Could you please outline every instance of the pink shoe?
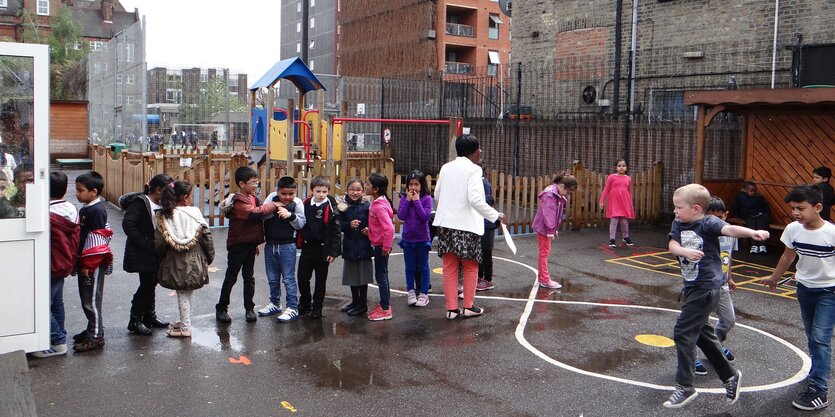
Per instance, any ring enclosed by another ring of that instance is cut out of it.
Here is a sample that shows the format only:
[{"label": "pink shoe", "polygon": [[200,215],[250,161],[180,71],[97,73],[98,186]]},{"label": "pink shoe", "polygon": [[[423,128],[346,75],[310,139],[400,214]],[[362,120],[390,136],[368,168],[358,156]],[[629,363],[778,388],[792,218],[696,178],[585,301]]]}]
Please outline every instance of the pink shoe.
[{"label": "pink shoe", "polygon": [[372,321],[376,321],[389,320],[392,318],[392,309],[390,306],[387,310],[383,310],[381,306],[377,305],[368,315],[368,319]]},{"label": "pink shoe", "polygon": [[476,287],[476,291],[482,291],[489,290],[494,288],[494,283],[493,285],[492,281],[487,281],[482,279],[478,281]]},{"label": "pink shoe", "polygon": [[552,289],[557,289],[562,288],[561,284],[555,281],[549,279],[547,282],[540,281],[539,284],[540,287]]}]

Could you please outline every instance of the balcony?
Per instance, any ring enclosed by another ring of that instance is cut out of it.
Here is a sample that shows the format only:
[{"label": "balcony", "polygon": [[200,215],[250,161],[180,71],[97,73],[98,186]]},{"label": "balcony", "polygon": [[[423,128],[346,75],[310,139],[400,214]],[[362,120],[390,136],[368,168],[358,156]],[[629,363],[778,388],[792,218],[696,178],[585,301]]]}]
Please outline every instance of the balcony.
[{"label": "balcony", "polygon": [[447,61],[445,64],[445,72],[449,74],[474,74],[474,67],[472,64],[457,62],[451,62]]},{"label": "balcony", "polygon": [[473,26],[466,25],[453,23],[446,23],[446,29],[445,33],[449,35],[468,37],[475,37],[474,30]]}]

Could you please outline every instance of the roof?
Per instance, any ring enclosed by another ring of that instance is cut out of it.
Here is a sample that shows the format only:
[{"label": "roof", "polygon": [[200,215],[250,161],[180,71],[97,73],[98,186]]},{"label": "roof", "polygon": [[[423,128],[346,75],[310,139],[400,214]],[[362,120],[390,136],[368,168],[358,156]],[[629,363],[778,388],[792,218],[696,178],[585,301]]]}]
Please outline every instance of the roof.
[{"label": "roof", "polygon": [[292,82],[301,92],[305,93],[325,88],[303,61],[298,57],[279,61],[264,75],[249,88],[250,92],[263,87],[272,87],[279,79],[286,79]]},{"label": "roof", "polygon": [[686,91],[684,95],[685,105],[716,106],[724,106],[728,108],[762,108],[796,106],[830,106],[835,105],[835,87],[822,87],[820,88],[761,89],[736,90],[692,91]]},{"label": "roof", "polygon": [[112,17],[112,23],[105,23],[102,19],[101,11],[96,9],[77,9],[72,9],[73,21],[82,27],[82,37],[90,38],[111,39],[117,33],[129,27],[137,21],[137,15],[133,12],[124,12],[114,11]]}]

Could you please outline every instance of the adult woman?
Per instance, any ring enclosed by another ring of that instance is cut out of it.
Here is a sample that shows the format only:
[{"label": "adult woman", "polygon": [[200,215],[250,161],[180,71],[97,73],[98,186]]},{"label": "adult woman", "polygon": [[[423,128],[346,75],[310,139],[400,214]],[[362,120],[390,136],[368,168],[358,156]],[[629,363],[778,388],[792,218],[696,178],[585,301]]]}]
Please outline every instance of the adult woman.
[{"label": "adult woman", "polygon": [[[438,253],[443,259],[444,292],[447,309],[446,318],[454,319],[461,315],[466,318],[478,316],[483,313],[483,309],[473,304],[476,288],[478,265],[482,260],[481,237],[484,233],[484,220],[493,221],[504,218],[503,214],[498,212],[487,204],[482,179],[482,170],[478,164],[481,158],[480,141],[473,135],[466,134],[458,137],[455,142],[457,158],[445,164],[441,169],[435,189],[435,197],[438,203],[433,225],[438,227],[439,246]],[[463,264],[463,311],[458,308],[458,282],[459,264]]]}]

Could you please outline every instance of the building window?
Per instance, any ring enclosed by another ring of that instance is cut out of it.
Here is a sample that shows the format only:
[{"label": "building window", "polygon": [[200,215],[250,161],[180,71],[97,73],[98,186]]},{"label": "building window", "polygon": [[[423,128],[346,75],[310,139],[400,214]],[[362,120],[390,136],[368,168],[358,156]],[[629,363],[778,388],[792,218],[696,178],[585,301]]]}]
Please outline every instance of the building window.
[{"label": "building window", "polygon": [[130,63],[133,59],[134,51],[134,44],[128,42],[125,46],[125,61]]},{"label": "building window", "polygon": [[297,22],[296,29],[297,33],[300,33],[301,31],[301,22]]},{"label": "building window", "polygon": [[179,104],[181,103],[182,95],[182,91],[177,89],[167,89],[166,92],[166,102],[168,103]]},{"label": "building window", "polygon": [[315,26],[315,18],[311,17],[309,20],[309,28],[314,28]]},{"label": "building window", "polygon": [[314,69],[314,60],[311,59],[309,62],[309,68],[312,72]]},{"label": "building window", "polygon": [[309,45],[309,49],[314,49],[315,41],[316,40],[311,40]]},{"label": "building window", "polygon": [[126,98],[125,104],[128,105],[133,105],[134,103],[134,96],[130,95],[128,95],[124,98]]},{"label": "building window", "polygon": [[238,87],[238,80],[237,76],[230,76],[229,79],[228,85],[231,87]]},{"label": "building window", "polygon": [[694,118],[695,108],[691,110],[684,102],[684,90],[650,90],[649,117],[650,121],[659,122],[682,122]]},{"label": "building window", "polygon": [[125,80],[126,84],[131,85],[132,85],[135,83],[135,79],[134,75],[128,74],[125,75]]},{"label": "building window", "polygon": [[8,0],[0,0],[0,7],[4,8],[8,7]]},{"label": "building window", "polygon": [[298,41],[296,44],[296,53],[300,53],[301,49],[300,43]]},{"label": "building window", "polygon": [[123,79],[123,77],[121,73],[117,73],[116,76],[116,81],[117,83],[121,83]]},{"label": "building window", "polygon": [[208,74],[206,73],[201,73],[200,76],[200,82],[204,83],[208,82]]},{"label": "building window", "polygon": [[[81,49],[81,45],[80,42],[74,42],[72,49],[76,50],[80,50]],[[1,5],[0,7],[2,7]]]},{"label": "building window", "polygon": [[302,10],[302,4],[301,0],[299,0],[297,4],[297,13],[300,13]]},{"label": "building window", "polygon": [[311,8],[315,6],[315,0],[309,0],[309,7],[311,7]]},{"label": "building window", "polygon": [[500,64],[499,52],[490,50],[488,53],[488,60],[487,75],[493,77],[498,74],[498,68]]},{"label": "building window", "polygon": [[502,22],[498,14],[489,14],[488,31],[488,39],[499,39],[499,27]]},{"label": "building window", "polygon": [[49,15],[49,0],[38,0],[37,3],[37,14],[40,15]]},{"label": "building window", "polygon": [[101,50],[103,43],[102,41],[90,41],[89,43],[91,52],[92,51],[97,51]]}]

